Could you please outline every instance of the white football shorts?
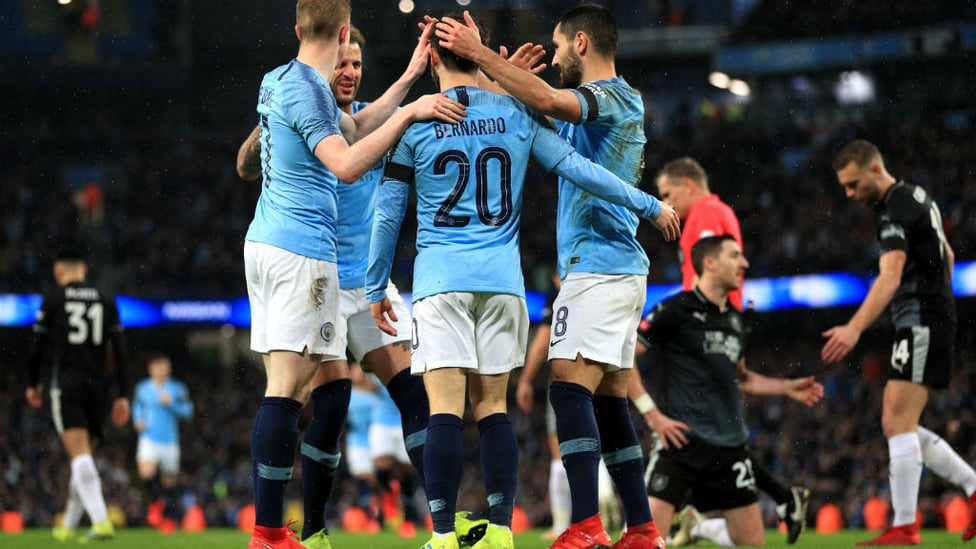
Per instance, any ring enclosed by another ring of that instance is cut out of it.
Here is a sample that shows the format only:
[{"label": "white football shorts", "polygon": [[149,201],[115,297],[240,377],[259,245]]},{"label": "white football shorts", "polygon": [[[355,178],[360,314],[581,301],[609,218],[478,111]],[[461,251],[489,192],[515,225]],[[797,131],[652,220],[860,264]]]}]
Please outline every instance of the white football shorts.
[{"label": "white football shorts", "polygon": [[301,353],[307,349],[309,353],[322,355],[324,361],[345,357],[345,348],[339,346],[336,335],[339,312],[339,287],[336,263],[308,258],[267,244],[245,241],[244,249],[245,271],[251,310],[251,349],[260,353],[282,350]]},{"label": "white football shorts", "polygon": [[642,275],[609,275],[590,273],[570,273],[563,281],[553,305],[552,320],[548,360],[563,359],[576,361],[577,354],[588,360],[608,364],[607,372],[633,367],[636,333],[646,298],[646,277]]},{"label": "white football shorts", "polygon": [[352,445],[347,445],[343,454],[345,458],[349,472],[352,476],[358,476],[370,474],[374,473],[374,468],[372,459],[370,455],[370,450],[368,447]]},{"label": "white football shorts", "polygon": [[369,427],[369,452],[371,459],[375,460],[377,457],[386,456],[393,456],[398,463],[407,464],[411,464],[408,456],[404,441],[401,427],[397,426],[377,424],[371,424]]},{"label": "white football shorts", "polygon": [[409,341],[411,326],[410,314],[395,285],[391,281],[386,288],[386,293],[391,302],[394,311],[398,319],[396,322],[390,321],[399,334],[395,337],[388,335],[377,327],[371,315],[370,307],[366,300],[365,288],[340,289],[340,314],[337,324],[336,337],[341,348],[347,348],[356,360],[361,363],[365,354],[385,346],[402,341]]},{"label": "white football shorts", "polygon": [[178,474],[180,469],[180,447],[178,443],[158,443],[144,436],[140,436],[138,440],[136,458],[137,462],[141,462],[148,461],[157,464],[160,471],[166,474],[173,475]]},{"label": "white football shorts", "polygon": [[412,337],[412,374],[420,374],[429,370],[448,367],[469,368],[484,376],[507,373],[524,365],[529,323],[525,298],[516,295],[481,292],[450,292],[429,296],[413,304],[414,322]]}]

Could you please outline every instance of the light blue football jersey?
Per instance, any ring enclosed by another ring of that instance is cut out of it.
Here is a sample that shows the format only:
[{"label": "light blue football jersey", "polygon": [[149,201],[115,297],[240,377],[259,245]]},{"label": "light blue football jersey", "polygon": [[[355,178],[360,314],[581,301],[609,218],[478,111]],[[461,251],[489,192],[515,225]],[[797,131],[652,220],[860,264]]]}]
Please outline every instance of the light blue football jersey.
[{"label": "light blue football jersey", "polygon": [[260,116],[261,135],[260,139],[263,187],[256,206],[254,218],[246,234],[246,240],[268,244],[309,258],[336,262],[336,212],[337,179],[314,154],[315,147],[324,138],[339,133],[336,102],[328,84],[313,68],[296,60],[266,73],[261,84],[257,109]]},{"label": "light blue football jersey", "polygon": [[[584,272],[604,274],[647,274],[649,263],[646,253],[635,237],[639,218],[625,208],[604,201],[560,178],[559,185],[556,233],[559,275],[562,279],[570,272]],[[580,124],[559,123],[560,134],[570,142],[580,154],[614,173],[627,183],[636,186],[641,179],[644,165],[643,153],[646,142],[644,131],[644,110],[641,95],[621,77],[589,82],[574,90],[580,101],[582,113]]]},{"label": "light blue football jersey", "polygon": [[489,292],[525,296],[518,237],[526,168],[531,157],[545,169],[563,175],[597,195],[612,200],[653,219],[661,211],[658,200],[626,184],[602,167],[586,161],[541,117],[512,98],[471,87],[458,87],[444,93],[467,106],[465,119],[459,123],[422,122],[412,124],[398,143],[384,174],[374,222],[366,284],[367,299],[370,303],[382,300],[392,262],[393,250],[406,207],[410,186],[414,187],[417,197],[417,256],[414,267],[413,300],[448,292]]},{"label": "light blue football jersey", "polygon": [[[179,421],[189,419],[193,414],[193,406],[187,387],[183,382],[173,379],[166,380],[162,387],[158,387],[150,377],[141,381],[136,385],[131,410],[134,423],[143,422],[146,429],[139,434],[140,438],[144,437],[154,442],[162,444],[179,443]],[[164,392],[169,394],[170,403],[165,405],[159,400]]]},{"label": "light blue football jersey", "polygon": [[372,411],[377,400],[376,393],[353,386],[350,396],[347,418],[347,427],[345,431],[346,444],[350,446],[368,447],[369,433],[369,426],[372,420]]},{"label": "light blue football jersey", "polygon": [[[337,191],[338,201],[337,244],[338,256],[337,260],[340,288],[347,289],[364,288],[368,257],[370,235],[376,202],[377,190],[385,162],[385,156],[351,186],[339,181]],[[370,103],[354,101],[351,110],[356,114]]]}]

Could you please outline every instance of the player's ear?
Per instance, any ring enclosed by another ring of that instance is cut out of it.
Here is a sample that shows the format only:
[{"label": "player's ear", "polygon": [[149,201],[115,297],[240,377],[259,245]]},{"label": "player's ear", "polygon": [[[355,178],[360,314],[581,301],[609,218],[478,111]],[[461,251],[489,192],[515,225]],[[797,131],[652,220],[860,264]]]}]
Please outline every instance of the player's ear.
[{"label": "player's ear", "polygon": [[585,54],[588,48],[589,43],[589,39],[586,33],[582,31],[578,31],[574,39],[574,44],[576,49],[576,53],[581,56]]},{"label": "player's ear", "polygon": [[340,46],[348,46],[351,36],[350,31],[350,24],[346,24],[339,28],[339,42]]},{"label": "player's ear", "polygon": [[295,34],[298,40],[301,41],[301,32],[299,26],[296,24],[294,28],[295,32]]},{"label": "player's ear", "polygon": [[432,68],[440,63],[439,55],[434,47],[430,47],[430,62]]}]

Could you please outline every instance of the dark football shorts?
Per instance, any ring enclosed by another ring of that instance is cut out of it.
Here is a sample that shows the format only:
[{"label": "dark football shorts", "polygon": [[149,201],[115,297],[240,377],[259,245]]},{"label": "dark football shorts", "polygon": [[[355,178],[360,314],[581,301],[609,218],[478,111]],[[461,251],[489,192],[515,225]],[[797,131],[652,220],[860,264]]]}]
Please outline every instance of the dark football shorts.
[{"label": "dark football shorts", "polygon": [[947,387],[953,370],[955,326],[947,327],[920,325],[896,330],[887,372],[888,378],[907,381],[934,389],[943,389]]},{"label": "dark football shorts", "polygon": [[59,434],[69,429],[78,428],[87,429],[91,438],[96,439],[101,437],[103,425],[107,417],[110,404],[106,394],[106,387],[102,384],[86,382],[66,383],[50,390],[52,419]]},{"label": "dark football shorts", "polygon": [[669,502],[677,509],[684,502],[687,492],[692,491],[692,504],[700,511],[704,512],[719,509],[731,509],[746,506],[758,501],[755,476],[745,446],[733,447],[721,447],[708,444],[692,437],[682,449],[663,449],[648,476],[647,495]]}]

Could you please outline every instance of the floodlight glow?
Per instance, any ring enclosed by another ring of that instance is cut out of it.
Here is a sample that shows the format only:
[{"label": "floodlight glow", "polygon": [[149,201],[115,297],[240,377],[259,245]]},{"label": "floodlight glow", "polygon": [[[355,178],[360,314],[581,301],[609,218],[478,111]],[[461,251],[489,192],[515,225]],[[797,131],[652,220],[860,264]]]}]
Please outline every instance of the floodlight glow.
[{"label": "floodlight glow", "polygon": [[457,0],[457,4],[460,6],[468,6],[471,2],[471,0]]},{"label": "floodlight glow", "polygon": [[58,4],[61,5],[68,5],[73,1],[71,0],[58,0]]},{"label": "floodlight glow", "polygon": [[840,76],[837,83],[834,88],[835,95],[840,103],[845,104],[862,104],[875,100],[875,92],[874,83],[870,76],[855,70],[843,72]]},{"label": "floodlight glow", "polygon": [[415,8],[415,3],[411,0],[400,0],[398,7],[401,12],[405,14],[412,13]]},{"label": "floodlight glow", "polygon": [[750,96],[751,90],[748,84],[744,81],[737,79],[732,79],[729,84],[729,92],[737,96],[745,97]]},{"label": "floodlight glow", "polygon": [[730,82],[730,77],[726,74],[722,72],[715,71],[710,73],[708,79],[710,84],[717,88],[724,89],[728,89]]}]

